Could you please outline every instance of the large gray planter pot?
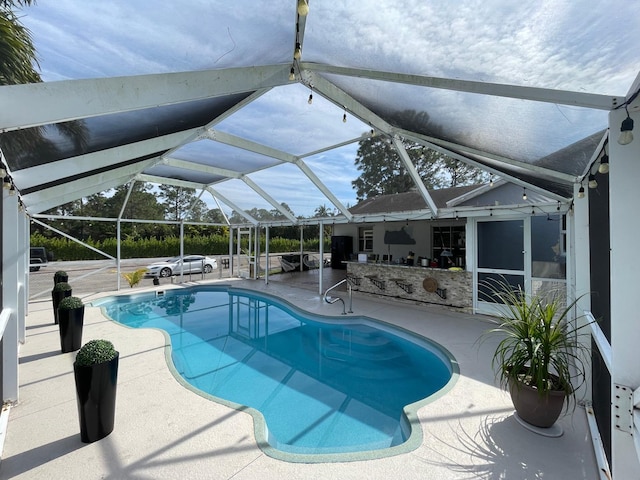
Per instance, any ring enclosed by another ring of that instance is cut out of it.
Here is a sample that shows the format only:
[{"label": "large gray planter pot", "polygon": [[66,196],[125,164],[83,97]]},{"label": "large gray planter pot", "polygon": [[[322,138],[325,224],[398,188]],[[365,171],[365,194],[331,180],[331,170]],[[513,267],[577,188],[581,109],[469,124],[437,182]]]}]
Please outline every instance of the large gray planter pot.
[{"label": "large gray planter pot", "polygon": [[516,412],[521,419],[531,425],[541,428],[551,428],[561,415],[565,400],[566,395],[564,391],[552,391],[545,395],[539,395],[538,390],[520,382],[509,380],[509,390]]}]

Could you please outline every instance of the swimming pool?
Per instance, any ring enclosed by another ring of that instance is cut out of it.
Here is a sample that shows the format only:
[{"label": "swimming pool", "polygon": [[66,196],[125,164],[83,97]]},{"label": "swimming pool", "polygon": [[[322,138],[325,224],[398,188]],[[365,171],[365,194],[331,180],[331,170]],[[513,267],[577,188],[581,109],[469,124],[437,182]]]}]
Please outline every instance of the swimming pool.
[{"label": "swimming pool", "polygon": [[263,420],[256,423],[256,436],[263,449],[273,449],[286,454],[338,459],[355,452],[378,452],[377,456],[391,455],[399,447],[420,444],[421,432],[414,412],[430,398],[451,386],[456,369],[455,362],[446,350],[422,338],[365,317],[328,317],[308,314],[277,298],[247,290],[216,286],[200,286],[155,293],[110,297],[93,303],[115,321],[133,328],[160,328],[170,338],[172,363],[176,373],[198,391],[237,408],[247,406],[260,412]]}]

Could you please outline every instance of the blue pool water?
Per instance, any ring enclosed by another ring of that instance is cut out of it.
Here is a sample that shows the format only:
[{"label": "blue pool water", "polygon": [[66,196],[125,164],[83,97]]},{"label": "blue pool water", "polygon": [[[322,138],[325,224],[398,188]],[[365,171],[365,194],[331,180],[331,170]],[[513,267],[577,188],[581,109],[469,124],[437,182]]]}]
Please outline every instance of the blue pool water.
[{"label": "blue pool water", "polygon": [[450,381],[453,369],[448,357],[435,346],[403,333],[395,334],[390,327],[362,317],[313,317],[275,298],[226,287],[195,287],[167,291],[161,297],[154,294],[112,297],[93,304],[102,307],[109,317],[129,327],[162,329],[170,336],[172,360],[177,371],[191,385],[213,396],[260,411],[264,417],[267,430],[265,436],[271,446],[285,452],[311,454],[338,453],[383,449],[404,443],[411,431],[403,411],[404,407],[434,394]]}]

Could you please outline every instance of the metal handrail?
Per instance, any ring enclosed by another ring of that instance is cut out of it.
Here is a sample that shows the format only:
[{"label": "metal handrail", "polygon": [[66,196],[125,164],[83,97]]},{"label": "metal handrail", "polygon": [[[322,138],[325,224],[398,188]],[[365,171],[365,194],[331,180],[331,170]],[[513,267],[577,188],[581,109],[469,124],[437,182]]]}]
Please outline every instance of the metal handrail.
[{"label": "metal handrail", "polygon": [[[325,292],[323,296],[324,301],[330,304],[336,303],[337,301],[341,301],[343,305],[343,310],[342,315],[346,315],[347,313],[346,309],[346,305],[344,301],[341,297],[334,297],[328,296],[329,292],[334,289],[346,282],[348,280],[345,278],[334,285],[328,288]],[[349,309],[348,313],[353,313],[352,308],[352,289],[350,283],[347,288],[349,300]]]}]

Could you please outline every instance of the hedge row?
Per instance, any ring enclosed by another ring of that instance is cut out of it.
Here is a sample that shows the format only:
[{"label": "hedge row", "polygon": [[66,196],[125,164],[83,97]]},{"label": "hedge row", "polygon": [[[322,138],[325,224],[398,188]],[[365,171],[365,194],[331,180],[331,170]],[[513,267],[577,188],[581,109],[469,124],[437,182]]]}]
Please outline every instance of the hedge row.
[{"label": "hedge row", "polygon": [[[121,258],[140,258],[169,257],[178,255],[180,251],[179,237],[168,237],[160,240],[155,238],[139,239],[125,239],[121,241]],[[31,246],[43,247],[49,252],[53,254],[55,260],[63,261],[104,259],[101,254],[67,238],[49,238],[34,233],[31,237]],[[229,246],[228,236],[216,235],[209,236],[184,236],[184,251],[189,254],[222,255],[228,254]],[[276,237],[270,239],[269,249],[270,253],[276,253],[298,251],[300,247],[300,241]],[[95,241],[90,238],[85,243],[98,250],[106,253],[115,257],[117,253],[117,240],[113,238],[102,241]],[[319,239],[304,240],[304,251],[319,251]],[[264,239],[262,237],[260,251],[265,252]],[[247,242],[244,238],[241,248],[247,250]],[[234,242],[234,252],[237,250]],[[328,245],[328,238],[324,245]]]}]

